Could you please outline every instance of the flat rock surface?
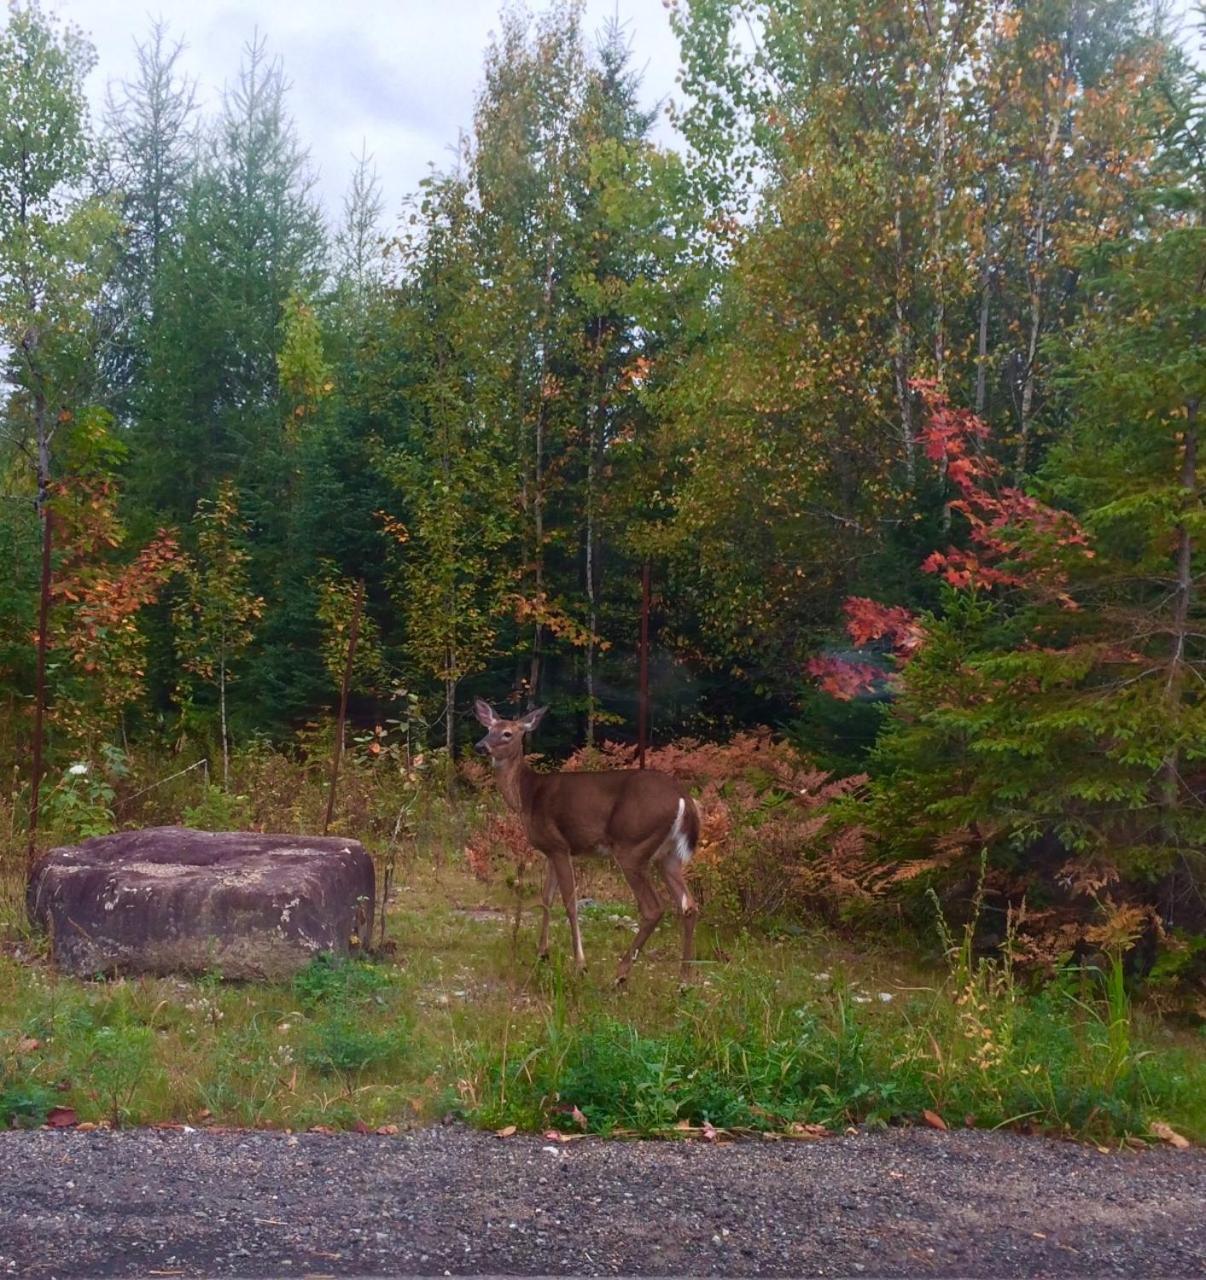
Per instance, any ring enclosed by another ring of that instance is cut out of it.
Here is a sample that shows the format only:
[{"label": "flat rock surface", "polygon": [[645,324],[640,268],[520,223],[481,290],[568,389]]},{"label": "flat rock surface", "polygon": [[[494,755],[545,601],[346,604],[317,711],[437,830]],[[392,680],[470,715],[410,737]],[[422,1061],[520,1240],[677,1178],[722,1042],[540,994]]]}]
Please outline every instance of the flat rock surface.
[{"label": "flat rock surface", "polygon": [[373,861],[357,841],[343,838],[232,832],[206,832],[177,827],[159,827],[113,833],[50,851],[34,868],[27,891],[29,917],[51,933],[53,960],[60,969],[81,976],[118,972],[218,972],[230,978],[280,979],[301,968],[318,950],[346,954],[353,940],[370,937],[375,889]]},{"label": "flat rock surface", "polygon": [[556,1147],[531,1136],[504,1139],[451,1126],[393,1136],[188,1132],[177,1130],[0,1132],[0,1272],[31,1277],[130,1276],[480,1275],[1121,1276],[1202,1276],[1206,1270],[1206,1154],[1165,1149],[1106,1155],[1086,1146],[999,1133],[906,1129],[810,1142],[664,1143],[583,1140]]}]

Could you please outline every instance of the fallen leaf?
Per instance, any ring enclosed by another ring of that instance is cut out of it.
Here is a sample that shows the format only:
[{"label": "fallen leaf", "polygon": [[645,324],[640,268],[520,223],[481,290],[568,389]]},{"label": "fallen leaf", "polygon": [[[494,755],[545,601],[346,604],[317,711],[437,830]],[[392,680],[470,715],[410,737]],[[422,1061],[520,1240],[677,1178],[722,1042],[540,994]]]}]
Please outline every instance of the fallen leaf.
[{"label": "fallen leaf", "polygon": [[1175,1131],[1163,1121],[1153,1121],[1150,1127],[1152,1134],[1156,1137],[1180,1150],[1188,1149],[1191,1145],[1185,1137]]},{"label": "fallen leaf", "polygon": [[800,1139],[817,1139],[831,1136],[830,1131],[823,1125],[812,1123],[801,1123],[797,1122],[789,1125],[786,1131],[787,1136]]},{"label": "fallen leaf", "polygon": [[98,1126],[93,1122],[81,1122],[77,1127],[77,1132],[88,1132],[95,1131]]},{"label": "fallen leaf", "polygon": [[331,1135],[336,1132],[331,1126],[320,1124],[309,1126],[308,1132]]},{"label": "fallen leaf", "polygon": [[938,1130],[945,1131],[949,1128],[943,1117],[932,1111],[927,1109],[922,1111],[922,1117],[926,1125]]},{"label": "fallen leaf", "polygon": [[375,1130],[376,1134],[380,1136],[396,1136],[399,1132],[399,1126],[395,1124],[383,1124]]},{"label": "fallen leaf", "polygon": [[714,1126],[709,1122],[705,1121],[702,1128],[702,1135],[705,1141],[714,1142],[718,1139],[718,1132]]},{"label": "fallen leaf", "polygon": [[571,1115],[571,1119],[580,1126],[584,1130],[589,1127],[588,1121],[584,1114],[579,1109],[576,1105],[572,1108]]},{"label": "fallen leaf", "polygon": [[353,1126],[354,1131],[359,1134],[368,1134],[374,1131],[372,1129],[366,1122],[358,1119]]},{"label": "fallen leaf", "polygon": [[47,1113],[46,1124],[52,1128],[74,1127],[79,1121],[75,1109],[64,1107],[54,1107]]},{"label": "fallen leaf", "polygon": [[41,1047],[41,1043],[38,1039],[31,1037],[27,1037],[22,1039],[18,1042],[17,1049],[19,1053],[30,1053],[35,1051]]},{"label": "fallen leaf", "polygon": [[517,1126],[513,1124],[504,1127],[496,1131],[495,1136],[499,1138],[508,1138],[517,1132]]}]

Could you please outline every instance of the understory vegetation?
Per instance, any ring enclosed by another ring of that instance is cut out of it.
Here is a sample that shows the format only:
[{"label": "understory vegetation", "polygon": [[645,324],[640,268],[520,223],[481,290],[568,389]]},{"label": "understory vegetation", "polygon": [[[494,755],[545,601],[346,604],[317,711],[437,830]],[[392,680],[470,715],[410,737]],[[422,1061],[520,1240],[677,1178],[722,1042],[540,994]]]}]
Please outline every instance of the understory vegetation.
[{"label": "understory vegetation", "polygon": [[[505,1132],[510,1125],[550,1132],[712,1137],[761,1133],[805,1140],[853,1124],[921,1123],[1010,1127],[1072,1135],[1109,1145],[1173,1134],[1206,1139],[1206,1064],[1199,1032],[1169,1021],[1151,995],[1135,1004],[1117,946],[1042,971],[1012,965],[1007,947],[986,955],[976,938],[992,908],[980,891],[962,924],[947,919],[936,894],[917,904],[917,923],[879,917],[870,946],[868,920],[810,919],[797,902],[823,903],[815,865],[800,886],[791,867],[774,893],[805,893],[798,901],[746,898],[759,833],[729,862],[719,845],[703,850],[696,886],[704,904],[697,980],[680,993],[675,925],[663,921],[624,991],[612,987],[614,964],[637,922],[622,880],[600,861],[578,868],[589,972],[573,974],[563,914],[556,915],[552,960],[535,961],[538,873],[529,853],[513,859],[496,797],[467,778],[449,803],[446,778],[425,776],[426,761],[406,783],[365,754],[348,762],[346,823],[365,835],[389,898],[370,955],[342,962],[320,955],[289,984],[226,983],[221,976],[80,981],[56,974],[24,920],[21,877],[5,880],[0,968],[0,1115],[6,1124],[177,1124],[386,1129],[455,1117]],[[233,757],[233,796],[205,784],[198,771],[135,799],[138,825],[185,819],[197,826],[312,830],[324,801],[323,775],[267,750]],[[724,818],[729,849],[750,814],[732,794]]]},{"label": "understory vegetation", "polygon": [[[185,73],[184,33],[153,24],[97,119],[87,109],[96,49],[38,0],[12,0],[0,26],[0,883],[0,1119],[378,1126],[459,1113],[476,1123],[621,1133],[719,1129],[790,1134],[854,1122],[1022,1125],[1120,1142],[1167,1123],[1201,1138],[1206,959],[1206,670],[1200,405],[1206,388],[1205,82],[1168,5],[1131,0],[676,0],[666,6],[682,62],[668,146],[641,83],[642,52],[614,22],[592,39],[580,0],[506,8],[483,56],[480,89],[457,149],[398,210],[386,210],[370,153],[362,150],[339,213],[323,208],[269,38],[255,33],[213,110]],[[386,912],[367,960],[315,964],[291,986],[254,989],[205,980],[80,983],[55,976],[21,912],[26,872],[53,845],[154,823],[306,834],[325,829],[333,825],[372,850]],[[478,694],[510,716],[545,705],[538,768],[630,768],[636,760],[641,672],[649,678],[650,762],[689,783],[704,815],[691,883],[703,906],[701,981],[680,1000],[661,964],[642,965],[630,994],[609,991],[605,956],[628,932],[627,896],[604,868],[588,870],[590,977],[530,965],[530,908],[544,866],[470,754]]]}]

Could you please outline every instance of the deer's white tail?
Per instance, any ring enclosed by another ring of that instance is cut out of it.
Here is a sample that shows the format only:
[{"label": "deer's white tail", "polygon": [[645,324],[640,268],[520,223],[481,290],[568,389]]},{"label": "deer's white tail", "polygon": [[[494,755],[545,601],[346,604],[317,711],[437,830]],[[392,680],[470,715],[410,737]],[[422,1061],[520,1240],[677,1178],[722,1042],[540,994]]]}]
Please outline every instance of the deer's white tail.
[{"label": "deer's white tail", "polygon": [[698,807],[693,800],[680,797],[675,819],[662,847],[662,856],[673,856],[684,866],[691,858],[698,840],[700,823]]}]

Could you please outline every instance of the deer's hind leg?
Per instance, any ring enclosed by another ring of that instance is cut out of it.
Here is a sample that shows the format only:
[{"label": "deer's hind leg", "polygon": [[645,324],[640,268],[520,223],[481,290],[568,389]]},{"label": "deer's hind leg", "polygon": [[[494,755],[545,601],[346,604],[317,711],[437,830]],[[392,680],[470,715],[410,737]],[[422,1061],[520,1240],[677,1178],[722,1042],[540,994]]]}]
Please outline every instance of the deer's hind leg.
[{"label": "deer's hind leg", "polygon": [[699,908],[686,883],[683,860],[672,850],[662,855],[658,861],[659,869],[673,900],[681,921],[682,945],[681,981],[685,984],[690,982],[695,953],[694,946],[694,933],[699,914]]},{"label": "deer's hind leg", "polygon": [[657,890],[649,877],[649,862],[661,843],[659,838],[640,856],[641,852],[629,863],[620,867],[636,899],[640,922],[632,943],[620,959],[616,979],[617,985],[627,981],[634,960],[662,918],[665,909]]}]

